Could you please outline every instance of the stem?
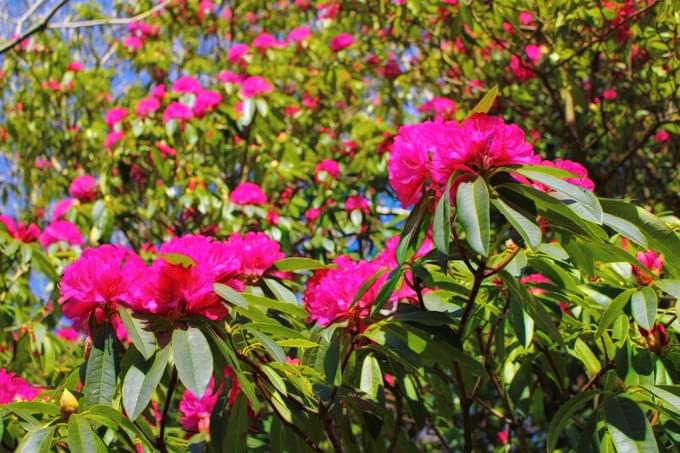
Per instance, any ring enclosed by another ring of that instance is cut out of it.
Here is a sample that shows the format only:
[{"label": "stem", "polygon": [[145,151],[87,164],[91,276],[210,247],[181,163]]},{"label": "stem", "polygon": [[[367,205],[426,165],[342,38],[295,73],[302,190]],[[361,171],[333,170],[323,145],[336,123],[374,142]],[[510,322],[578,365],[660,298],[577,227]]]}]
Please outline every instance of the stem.
[{"label": "stem", "polygon": [[464,312],[461,319],[460,326],[458,334],[462,337],[464,330],[466,324],[471,314],[477,296],[480,290],[482,282],[485,278],[484,274],[484,270],[485,266],[483,260],[474,274],[474,280],[470,295],[465,307]]},{"label": "stem", "polygon": [[386,453],[393,453],[396,448],[399,436],[403,422],[403,410],[401,398],[401,392],[399,391],[399,387],[395,385],[393,392],[395,398],[396,412],[395,424],[393,433],[388,448],[386,449]]},{"label": "stem", "polygon": [[167,418],[172,399],[173,394],[178,382],[178,376],[177,369],[173,367],[173,370],[170,381],[162,414],[160,430],[158,442],[158,447],[161,452],[166,453],[168,452],[168,450],[164,440]]}]

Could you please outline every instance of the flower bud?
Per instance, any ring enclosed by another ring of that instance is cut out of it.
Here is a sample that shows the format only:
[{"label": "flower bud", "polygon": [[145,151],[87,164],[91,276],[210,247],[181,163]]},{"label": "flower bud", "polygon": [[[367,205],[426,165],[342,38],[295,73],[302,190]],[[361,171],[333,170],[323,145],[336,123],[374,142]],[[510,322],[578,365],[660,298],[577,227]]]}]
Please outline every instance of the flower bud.
[{"label": "flower bud", "polygon": [[63,420],[67,420],[70,416],[78,411],[79,405],[77,398],[67,389],[64,389],[60,399],[60,409]]}]

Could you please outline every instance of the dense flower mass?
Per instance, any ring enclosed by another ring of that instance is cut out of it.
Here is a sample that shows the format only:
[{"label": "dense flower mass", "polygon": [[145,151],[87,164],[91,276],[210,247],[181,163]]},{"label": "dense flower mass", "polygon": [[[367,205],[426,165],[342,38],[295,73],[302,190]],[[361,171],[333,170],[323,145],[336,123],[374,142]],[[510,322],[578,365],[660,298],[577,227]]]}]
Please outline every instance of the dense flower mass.
[{"label": "dense flower mass", "polygon": [[83,202],[90,202],[95,200],[97,195],[96,181],[94,177],[90,175],[82,175],[73,179],[69,187],[69,194],[73,197]]},{"label": "dense flower mass", "polygon": [[36,241],[40,235],[40,228],[34,223],[28,225],[18,222],[6,215],[0,215],[0,224],[3,224],[8,234],[13,238],[21,242],[28,243]]},{"label": "dense flower mass", "polygon": [[83,238],[77,226],[69,221],[63,220],[54,221],[47,226],[39,237],[39,241],[42,246],[46,248],[55,243],[62,242],[71,245],[79,246],[83,244]]},{"label": "dense flower mass", "polygon": [[266,233],[256,232],[249,232],[244,235],[237,233],[232,234],[226,242],[226,247],[229,254],[239,257],[240,261],[237,273],[238,278],[250,283],[256,282],[267,270],[271,268],[274,262],[285,257],[281,251],[279,243],[271,239]]},{"label": "dense flower mass", "polygon": [[231,194],[230,198],[233,203],[239,205],[261,205],[267,203],[267,196],[257,184],[248,182],[244,182],[235,187]]},{"label": "dense flower mass", "polygon": [[4,368],[0,368],[0,404],[7,404],[16,401],[29,401],[35,398],[40,392],[40,390],[34,387],[27,381],[11,372],[9,372]]}]

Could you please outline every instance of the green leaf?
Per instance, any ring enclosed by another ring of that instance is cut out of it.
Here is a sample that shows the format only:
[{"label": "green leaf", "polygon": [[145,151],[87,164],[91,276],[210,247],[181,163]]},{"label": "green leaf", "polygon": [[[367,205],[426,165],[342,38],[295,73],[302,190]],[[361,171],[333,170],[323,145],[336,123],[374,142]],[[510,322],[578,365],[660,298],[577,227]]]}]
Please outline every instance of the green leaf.
[{"label": "green leaf", "polygon": [[122,398],[123,406],[129,418],[134,421],[144,410],[147,406],[162,377],[168,362],[170,352],[167,347],[160,351],[151,359],[145,360],[140,356],[129,369],[125,376],[122,388]]},{"label": "green leaf", "polygon": [[215,293],[223,299],[241,308],[248,309],[248,302],[243,295],[227,285],[220,283],[214,283],[213,286]]},{"label": "green leaf", "polygon": [[640,229],[633,223],[621,218],[604,212],[603,217],[603,223],[617,232],[645,248],[648,248],[648,241]]},{"label": "green leaf", "polygon": [[292,420],[292,414],[279,392],[273,391],[271,397],[271,401],[272,405],[276,408],[277,413],[286,421],[291,424]]},{"label": "green leaf", "polygon": [[372,355],[372,354],[368,354],[364,359],[361,370],[360,383],[360,389],[367,395],[370,400],[377,401],[379,389],[383,382],[382,374],[378,360]]},{"label": "green leaf", "polygon": [[47,255],[41,250],[34,247],[31,251],[31,261],[33,266],[38,270],[47,276],[50,280],[55,282],[59,280],[59,276],[56,271],[54,266]]},{"label": "green leaf", "polygon": [[174,330],[172,336],[172,342],[173,356],[180,380],[194,395],[200,398],[205,393],[213,373],[213,360],[210,347],[204,335],[198,328],[191,327],[185,330],[181,329]]},{"label": "green leaf", "polygon": [[592,216],[589,220],[599,224],[603,223],[603,216],[602,209],[598,200],[592,193],[566,181],[544,173],[521,168],[514,171],[532,180],[543,184],[558,192],[565,194],[573,200],[583,205]]},{"label": "green leaf", "polygon": [[650,330],[654,326],[658,303],[656,292],[650,287],[644,287],[631,295],[631,308],[632,316],[639,326],[646,330]]},{"label": "green leaf", "polygon": [[93,341],[93,347],[88,360],[83,390],[84,398],[84,407],[89,407],[98,404],[111,404],[116,391],[116,385],[118,366],[116,355],[117,341],[112,327],[107,324],[98,328]]},{"label": "green leaf", "polygon": [[450,189],[452,176],[448,181],[443,194],[436,208],[433,223],[433,241],[437,250],[445,256],[448,256],[451,232],[450,193]]},{"label": "green leaf", "polygon": [[662,406],[680,416],[680,386],[676,385],[657,386],[653,385],[644,384],[640,386],[665,403],[666,404]]},{"label": "green leaf", "polygon": [[245,327],[262,345],[267,351],[273,359],[279,362],[284,362],[286,355],[283,349],[267,335],[253,328],[249,328],[250,326],[246,325]]},{"label": "green leaf", "polygon": [[131,314],[129,310],[121,306],[118,310],[119,315],[127,331],[129,337],[135,347],[145,359],[149,359],[154,353],[158,347],[155,335],[148,329],[148,323]]},{"label": "green leaf", "polygon": [[228,451],[236,453],[245,453],[247,450],[247,438],[249,422],[247,398],[243,394],[239,394],[230,409],[226,433],[223,445],[223,451]]},{"label": "green leaf", "polygon": [[450,354],[453,361],[458,363],[462,366],[465,371],[478,376],[486,376],[486,371],[482,365],[475,359],[466,353],[454,347],[450,348]]},{"label": "green leaf", "polygon": [[510,207],[510,206],[500,199],[494,199],[490,201],[501,213],[520,235],[526,244],[532,249],[536,249],[540,246],[542,238],[542,232],[536,222],[530,219],[518,211]]},{"label": "green leaf", "polygon": [[403,264],[414,255],[420,238],[425,236],[422,233],[423,228],[424,220],[427,215],[428,207],[428,201],[424,196],[416,205],[409,215],[400,236],[400,241],[396,251],[396,259],[398,264]]},{"label": "green leaf", "polygon": [[190,257],[184,254],[176,253],[165,253],[159,257],[171,265],[179,265],[186,268],[196,267],[196,262]]},{"label": "green leaf", "polygon": [[654,285],[666,293],[669,294],[677,299],[680,299],[680,280],[666,279],[660,279],[655,281]]},{"label": "green leaf", "polygon": [[490,225],[489,202],[489,193],[485,180],[479,176],[474,182],[465,182],[460,184],[457,191],[456,202],[457,217],[460,221],[466,233],[466,240],[472,249],[484,256],[489,254]]},{"label": "green leaf", "polygon": [[326,269],[335,268],[335,265],[325,265],[319,261],[314,259],[303,257],[288,257],[280,260],[274,263],[274,266],[281,271],[300,271],[322,269]]},{"label": "green leaf", "polygon": [[601,370],[602,366],[592,351],[584,341],[579,338],[577,338],[575,342],[572,354],[583,363],[584,366],[589,377],[593,377]]},{"label": "green leaf", "polygon": [[556,445],[562,432],[576,412],[596,396],[599,392],[595,390],[588,390],[590,391],[582,392],[577,394],[559,408],[559,409],[552,418],[548,429],[546,445],[546,450],[550,452],[554,451]]},{"label": "green leaf", "polygon": [[96,444],[96,437],[88,421],[80,415],[76,414],[72,414],[69,418],[68,423],[68,444],[71,451],[74,452],[93,453],[97,451]]},{"label": "green leaf", "polygon": [[466,118],[469,118],[475,114],[480,113],[488,113],[492,106],[495,100],[498,95],[499,91],[498,84],[489,89],[483,97],[468,114]]},{"label": "green leaf", "polygon": [[302,339],[285,339],[283,340],[277,340],[276,343],[283,347],[298,348],[314,348],[319,347],[319,344],[313,342],[308,340]]},{"label": "green leaf", "polygon": [[607,429],[611,436],[617,452],[641,452],[650,453],[659,451],[653,432],[645,415],[639,406],[632,400],[628,398],[620,396],[607,396],[604,400],[604,407],[605,421]]},{"label": "green leaf", "polygon": [[272,368],[268,366],[264,365],[261,368],[261,370],[267,377],[270,382],[274,387],[278,391],[285,396],[289,395],[287,389],[285,382],[281,376]]},{"label": "green leaf", "polygon": [[635,289],[629,289],[622,292],[618,295],[609,303],[600,320],[595,336],[596,339],[600,337],[605,331],[622,313],[631,296],[635,291]]},{"label": "green leaf", "polygon": [[40,426],[40,427],[29,430],[23,438],[16,449],[16,453],[46,453],[51,451],[51,444],[56,426]]}]

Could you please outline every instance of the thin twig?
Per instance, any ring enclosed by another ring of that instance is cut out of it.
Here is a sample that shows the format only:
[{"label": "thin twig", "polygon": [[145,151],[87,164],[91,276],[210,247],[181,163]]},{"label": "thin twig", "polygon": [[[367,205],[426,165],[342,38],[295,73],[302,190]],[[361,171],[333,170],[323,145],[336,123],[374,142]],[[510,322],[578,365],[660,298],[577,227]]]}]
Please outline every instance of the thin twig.
[{"label": "thin twig", "polygon": [[146,18],[165,7],[169,0],[165,0],[148,10],[135,16],[124,18],[114,18],[116,17],[109,18],[89,20],[74,22],[68,22],[49,24],[48,29],[58,29],[81,28],[92,27],[106,25],[127,25],[134,22],[140,21]]},{"label": "thin twig", "polygon": [[32,27],[25,33],[0,47],[0,55],[7,52],[15,47],[19,45],[31,36],[46,29],[50,21],[56,14],[59,10],[67,4],[69,0],[61,0],[40,22]]}]

